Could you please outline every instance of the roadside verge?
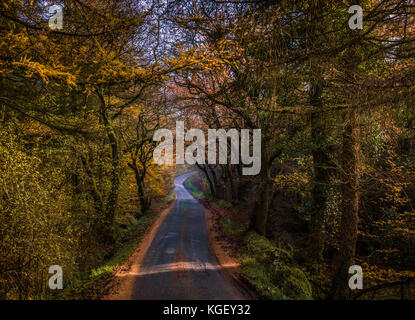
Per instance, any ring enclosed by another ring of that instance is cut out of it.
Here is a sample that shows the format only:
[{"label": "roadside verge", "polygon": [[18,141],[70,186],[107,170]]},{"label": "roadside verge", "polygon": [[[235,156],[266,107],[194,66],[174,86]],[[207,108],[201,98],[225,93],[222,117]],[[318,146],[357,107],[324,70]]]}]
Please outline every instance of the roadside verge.
[{"label": "roadside verge", "polygon": [[159,227],[164,220],[168,212],[174,207],[176,200],[174,200],[164,209],[155,222],[148,233],[143,238],[132,254],[127,259],[124,263],[117,268],[113,274],[113,280],[108,284],[107,289],[108,295],[107,293],[101,300],[130,300],[134,284],[134,280],[139,273],[142,261],[156,234]]},{"label": "roadside verge", "polygon": [[220,265],[226,274],[226,275],[230,277],[232,281],[235,281],[244,292],[248,298],[253,300],[260,299],[261,296],[252,283],[249,278],[240,271],[240,263],[237,257],[237,253],[234,247],[234,243],[229,243],[229,239],[224,236],[217,210],[212,207],[209,200],[202,200],[200,196],[202,195],[201,190],[189,180],[193,177],[189,177],[186,184],[185,182],[184,184],[187,190],[191,193],[193,197],[197,199],[204,209],[206,225],[209,239],[209,247],[211,251],[215,256],[219,265]]}]

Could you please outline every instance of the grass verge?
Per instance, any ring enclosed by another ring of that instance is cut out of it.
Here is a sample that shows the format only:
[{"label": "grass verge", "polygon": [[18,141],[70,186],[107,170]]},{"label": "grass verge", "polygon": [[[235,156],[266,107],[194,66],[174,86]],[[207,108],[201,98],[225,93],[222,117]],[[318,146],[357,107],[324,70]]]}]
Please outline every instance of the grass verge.
[{"label": "grass verge", "polygon": [[121,266],[134,251],[159,217],[163,210],[168,207],[175,198],[175,194],[173,189],[166,198],[155,206],[145,215],[136,220],[129,228],[128,232],[123,237],[125,240],[119,244],[113,255],[102,265],[92,270],[87,278],[74,281],[61,292],[54,297],[58,300],[99,299],[106,294],[105,289],[107,285],[112,279],[117,268]]}]

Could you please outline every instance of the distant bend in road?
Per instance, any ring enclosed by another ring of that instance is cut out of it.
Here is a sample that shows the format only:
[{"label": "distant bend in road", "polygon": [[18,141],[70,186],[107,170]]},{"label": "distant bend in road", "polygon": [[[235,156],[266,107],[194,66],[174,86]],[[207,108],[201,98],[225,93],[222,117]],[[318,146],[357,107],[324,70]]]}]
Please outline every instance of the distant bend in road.
[{"label": "distant bend in road", "polygon": [[163,300],[168,299],[191,300],[195,299],[210,300],[245,299],[249,298],[242,288],[225,272],[218,263],[216,257],[209,251],[209,240],[206,225],[204,209],[200,203],[187,191],[183,184],[194,172],[178,176],[175,180],[175,191],[178,195],[174,206],[167,215],[159,227],[153,240],[143,259],[139,272],[134,281],[131,295],[131,299]]}]

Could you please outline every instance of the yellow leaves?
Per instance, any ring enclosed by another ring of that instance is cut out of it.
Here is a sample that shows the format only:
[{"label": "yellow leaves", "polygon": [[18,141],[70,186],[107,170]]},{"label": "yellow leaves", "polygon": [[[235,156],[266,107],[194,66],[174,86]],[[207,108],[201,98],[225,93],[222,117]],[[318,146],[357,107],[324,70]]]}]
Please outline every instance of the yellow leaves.
[{"label": "yellow leaves", "polygon": [[220,69],[224,67],[231,67],[236,66],[235,57],[234,53],[227,49],[227,42],[220,42],[217,48],[214,48],[210,46],[200,46],[200,47],[183,50],[179,47],[179,52],[178,56],[166,58],[165,63],[174,69],[179,69],[186,68],[203,72],[207,72]]},{"label": "yellow leaves", "polygon": [[307,184],[309,181],[309,174],[305,172],[292,172],[294,173],[287,174],[283,174],[275,176],[273,180],[274,184],[280,188],[289,189],[296,189],[301,184]]},{"label": "yellow leaves", "polygon": [[[11,58],[0,61],[1,73],[6,75],[19,74],[23,73],[25,77],[30,78],[39,77],[47,84],[52,80],[56,80],[57,85],[64,83],[71,87],[76,86],[76,80],[74,75],[69,72],[58,62],[60,54],[58,48],[54,48],[54,52],[47,56],[47,64],[41,62],[46,56],[45,50],[47,46],[49,38],[43,34],[39,34],[37,40],[31,39],[27,34],[22,32],[18,33],[13,32],[16,30],[11,30],[0,38],[0,50],[2,50],[2,54]],[[33,54],[35,51],[36,55]]]},{"label": "yellow leaves", "polygon": [[17,54],[19,50],[25,49],[30,45],[30,41],[27,35],[23,33],[14,33],[13,31],[9,31],[6,35],[1,38],[0,37],[0,42],[4,48],[5,49],[11,54]]},{"label": "yellow leaves", "polygon": [[48,37],[46,35],[42,34],[39,35],[39,40],[44,42],[48,41]]},{"label": "yellow leaves", "polygon": [[104,50],[97,40],[98,39],[94,38],[94,41],[97,47],[103,56],[107,55],[106,54]]},{"label": "yellow leaves", "polygon": [[64,68],[61,66],[55,66],[55,68],[50,67],[42,64],[38,62],[31,61],[31,59],[26,57],[22,57],[19,61],[14,61],[11,63],[13,66],[20,67],[24,68],[26,77],[31,78],[35,76],[40,76],[47,85],[51,79],[60,80],[65,82],[68,86],[72,87],[76,85],[76,81],[75,76],[67,72],[61,71]]},{"label": "yellow leaves", "polygon": [[83,52],[86,58],[93,63],[93,67],[95,71],[91,74],[91,70],[88,70],[89,75],[86,82],[102,84],[110,82],[125,82],[134,81],[139,79],[143,81],[151,81],[156,76],[156,72],[155,72],[149,68],[148,70],[129,62],[123,61],[116,51],[107,51],[106,53],[96,40],[95,42],[98,49],[92,57],[90,53]]},{"label": "yellow leaves", "polygon": [[109,81],[122,80],[126,81],[134,79],[135,73],[133,69],[128,67],[121,62],[117,59],[113,59],[115,60],[109,61],[102,66],[97,73],[98,79],[98,83],[105,83]]},{"label": "yellow leaves", "polygon": [[400,280],[407,277],[415,277],[415,271],[405,270],[401,271],[389,268],[390,269],[384,269],[380,268],[375,265],[370,265],[366,262],[362,262],[361,265],[364,273],[364,277],[366,277],[371,284],[371,285],[375,285],[384,282],[392,282]]}]

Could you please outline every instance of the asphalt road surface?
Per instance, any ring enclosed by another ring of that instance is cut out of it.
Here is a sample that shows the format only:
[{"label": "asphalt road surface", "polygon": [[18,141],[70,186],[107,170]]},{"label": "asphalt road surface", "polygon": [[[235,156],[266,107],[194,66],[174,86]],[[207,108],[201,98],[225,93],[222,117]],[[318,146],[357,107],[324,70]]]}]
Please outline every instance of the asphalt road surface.
[{"label": "asphalt road surface", "polygon": [[158,230],[142,262],[140,271],[133,285],[132,299],[156,299],[160,300],[169,299],[189,300],[198,299],[213,300],[236,299],[248,299],[246,293],[238,285],[218,264],[216,257],[209,251],[209,241],[206,226],[204,210],[202,206],[183,186],[183,182],[194,173],[187,173],[175,178],[175,190],[177,194],[177,199],[174,206],[167,215]]}]

